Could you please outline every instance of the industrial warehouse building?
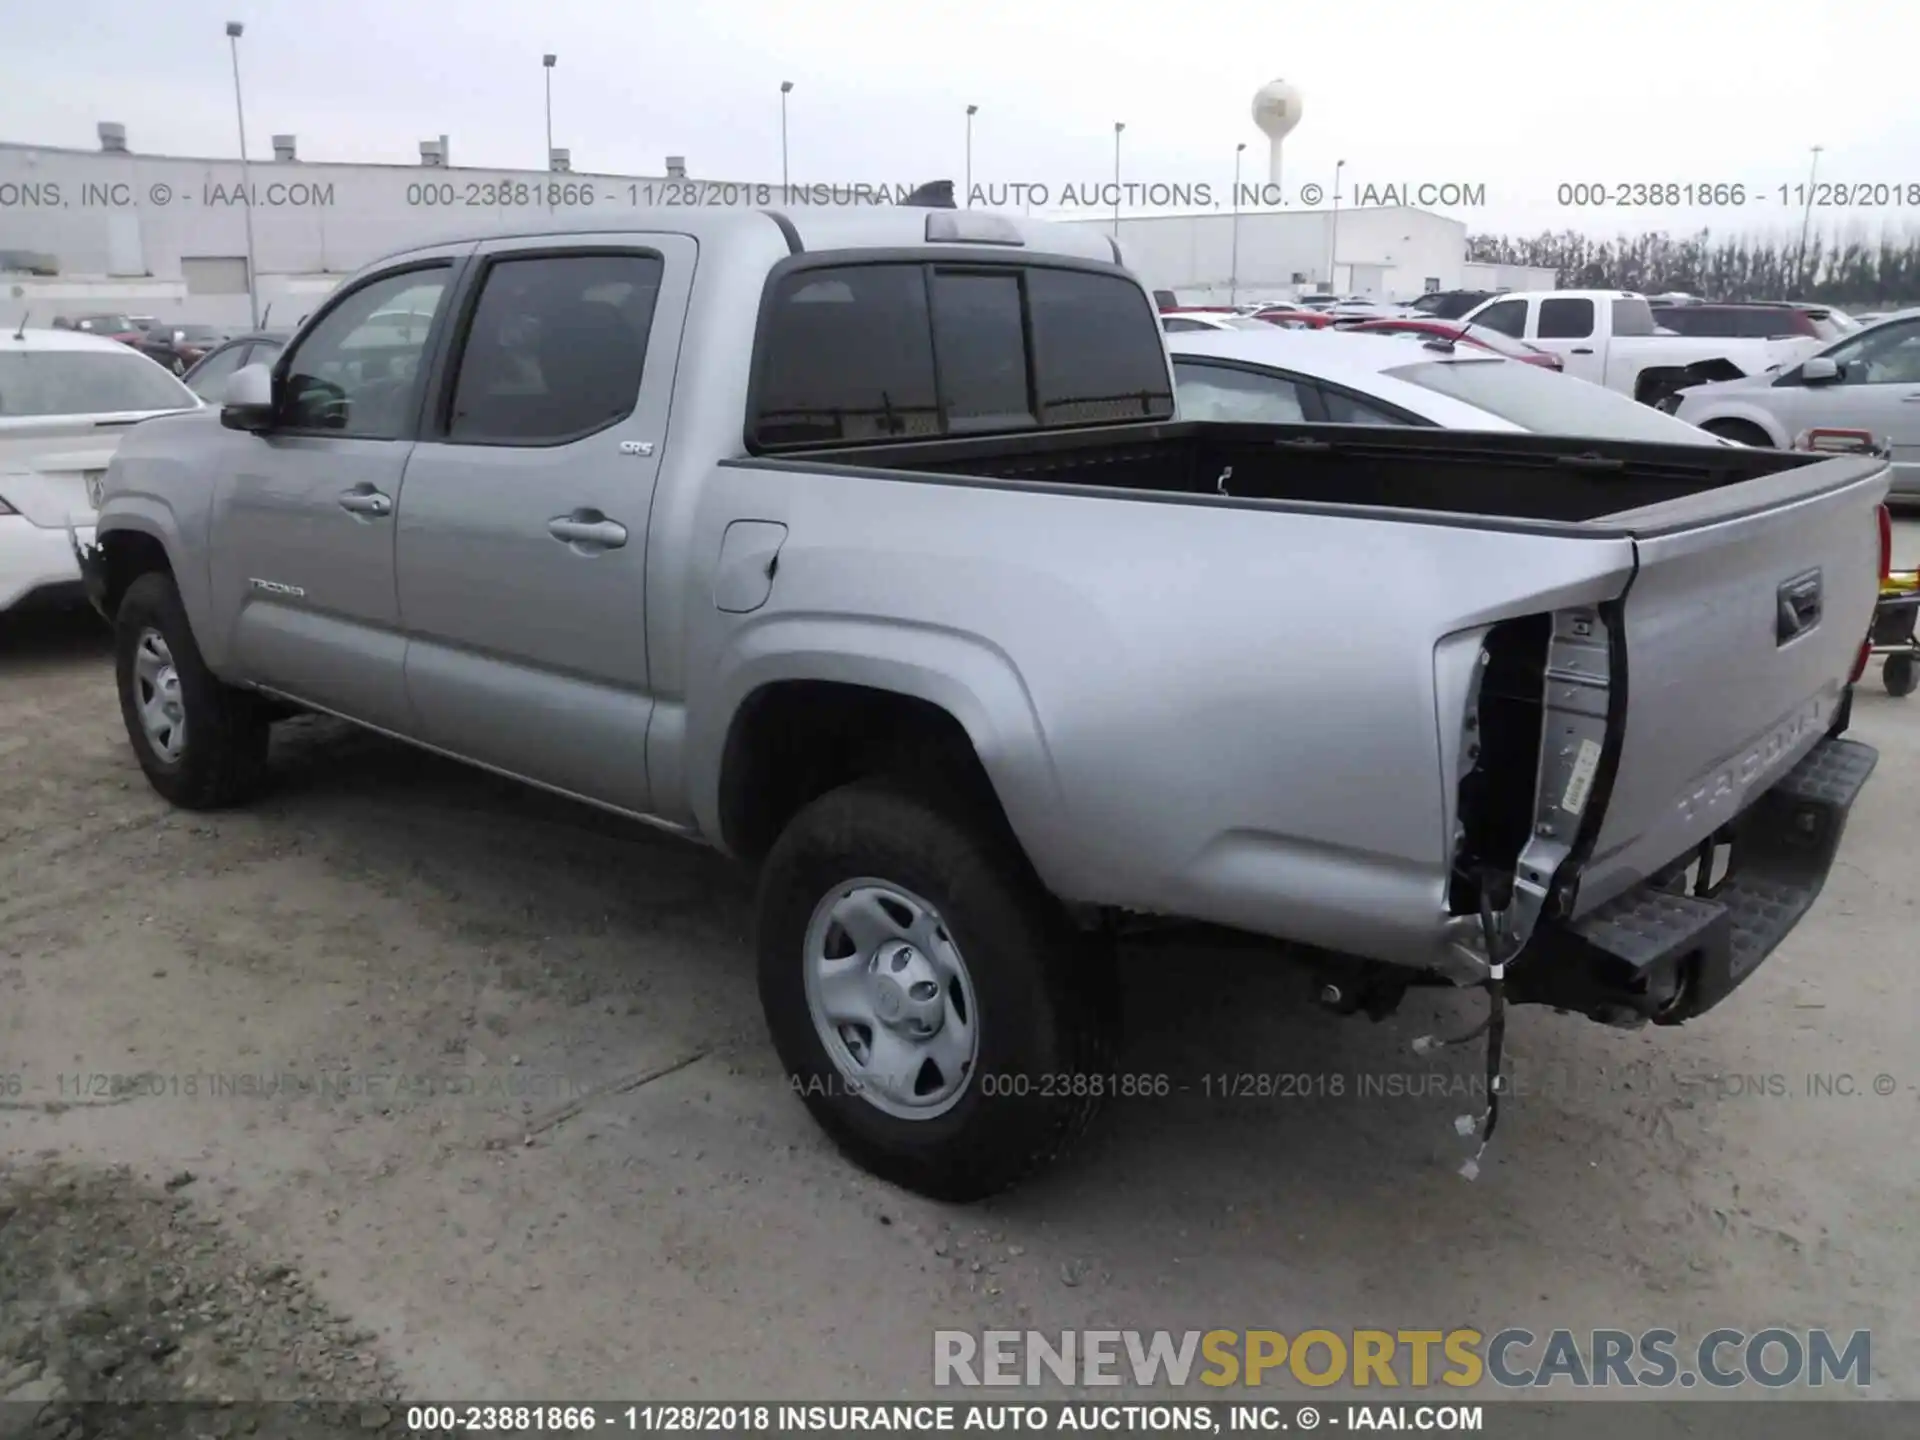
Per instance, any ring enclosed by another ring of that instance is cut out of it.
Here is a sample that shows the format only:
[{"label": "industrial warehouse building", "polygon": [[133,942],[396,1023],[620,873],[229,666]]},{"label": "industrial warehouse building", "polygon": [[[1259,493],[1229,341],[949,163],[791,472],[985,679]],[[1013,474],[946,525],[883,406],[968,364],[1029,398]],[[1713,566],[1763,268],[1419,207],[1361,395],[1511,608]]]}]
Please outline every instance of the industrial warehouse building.
[{"label": "industrial warehouse building", "polygon": [[[170,157],[137,153],[118,124],[100,125],[100,149],[87,151],[0,142],[0,317],[45,323],[57,315],[103,310],[237,327],[250,323],[248,255],[252,253],[258,302],[271,326],[297,324],[345,275],[387,252],[512,220],[616,213],[653,204],[777,204],[778,186],[690,179],[677,156],[655,177],[574,173],[560,150],[548,172],[454,167],[446,137],[421,142],[418,165],[317,163],[300,159],[295,136],[275,136],[273,160]],[[1467,264],[1464,225],[1430,211],[1397,207],[1325,211],[1121,217],[1117,227],[1124,254],[1151,287],[1174,290],[1190,303],[1281,298],[1317,288],[1389,297],[1463,286],[1514,288],[1553,283],[1548,273]],[[1069,222],[1112,229],[1111,219]]]}]

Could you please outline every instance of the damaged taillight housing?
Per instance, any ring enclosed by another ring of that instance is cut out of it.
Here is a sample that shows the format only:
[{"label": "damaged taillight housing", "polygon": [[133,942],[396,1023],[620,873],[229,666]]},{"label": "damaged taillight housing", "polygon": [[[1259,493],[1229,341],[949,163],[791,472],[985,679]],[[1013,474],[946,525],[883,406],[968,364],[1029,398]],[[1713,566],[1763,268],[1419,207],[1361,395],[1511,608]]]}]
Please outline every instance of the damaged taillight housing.
[{"label": "damaged taillight housing", "polygon": [[1454,859],[1448,906],[1455,914],[1496,913],[1510,945],[1523,945],[1540,918],[1570,910],[1578,858],[1594,839],[1588,817],[1597,790],[1605,789],[1607,747],[1614,707],[1617,617],[1610,606],[1573,608],[1517,618],[1492,626],[1483,640],[1463,726],[1462,771],[1457,794]]}]

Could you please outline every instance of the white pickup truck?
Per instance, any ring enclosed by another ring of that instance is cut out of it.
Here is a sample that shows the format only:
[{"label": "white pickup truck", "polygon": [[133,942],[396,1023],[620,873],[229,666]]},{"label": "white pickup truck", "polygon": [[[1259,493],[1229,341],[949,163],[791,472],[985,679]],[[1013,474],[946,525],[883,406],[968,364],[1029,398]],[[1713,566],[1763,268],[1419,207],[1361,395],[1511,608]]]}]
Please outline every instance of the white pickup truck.
[{"label": "white pickup truck", "polygon": [[1459,323],[1487,327],[1562,357],[1565,374],[1604,385],[1652,405],[1679,388],[1767,373],[1802,361],[1823,343],[1810,337],[1755,339],[1723,337],[1688,337],[1659,333],[1656,319],[1645,297],[1629,292],[1608,290],[1511,292],[1488,300],[1464,316]]}]

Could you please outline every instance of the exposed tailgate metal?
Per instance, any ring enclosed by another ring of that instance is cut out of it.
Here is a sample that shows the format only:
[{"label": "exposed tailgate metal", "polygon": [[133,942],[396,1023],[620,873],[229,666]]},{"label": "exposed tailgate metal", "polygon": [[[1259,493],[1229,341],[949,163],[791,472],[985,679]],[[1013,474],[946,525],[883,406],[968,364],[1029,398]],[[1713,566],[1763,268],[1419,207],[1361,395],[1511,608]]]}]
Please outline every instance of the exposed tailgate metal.
[{"label": "exposed tailgate metal", "polygon": [[1846,457],[1799,467],[1680,501],[1608,519],[1633,532],[1639,566],[1625,596],[1627,722],[1609,803],[1581,882],[1573,914],[1581,916],[1698,847],[1795,766],[1829,730],[1869,626],[1878,586],[1878,510],[1891,475],[1884,463]]}]

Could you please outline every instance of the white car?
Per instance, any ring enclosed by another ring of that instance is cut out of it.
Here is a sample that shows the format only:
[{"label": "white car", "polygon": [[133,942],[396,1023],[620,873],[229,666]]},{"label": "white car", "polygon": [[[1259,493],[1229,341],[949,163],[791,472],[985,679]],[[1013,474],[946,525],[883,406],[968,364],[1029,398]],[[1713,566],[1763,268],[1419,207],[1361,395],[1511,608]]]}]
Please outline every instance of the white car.
[{"label": "white car", "polygon": [[1801,431],[1821,427],[1865,430],[1890,447],[1894,473],[1890,498],[1902,506],[1920,502],[1920,308],[1895,313],[1846,335],[1797,365],[1777,372],[1684,389],[1666,398],[1662,406],[1679,418],[1739,442],[1779,449],[1790,448]]},{"label": "white car", "polygon": [[1267,322],[1241,314],[1186,312],[1162,314],[1161,321],[1163,330],[1168,334],[1228,331],[1246,329],[1260,330],[1273,328]]},{"label": "white car", "polygon": [[0,327],[0,612],[29,599],[80,597],[80,576],[69,526],[83,542],[90,541],[96,501],[93,493],[127,427],[155,415],[201,408],[201,401],[164,368],[124,344],[71,330],[35,329]]},{"label": "white car", "polygon": [[1623,440],[1711,444],[1729,443],[1607,388],[1465,346],[1411,344],[1404,338],[1270,328],[1267,333],[1183,334],[1169,337],[1180,418],[1248,423],[1325,423],[1378,425],[1429,425],[1455,429],[1548,433]]}]

